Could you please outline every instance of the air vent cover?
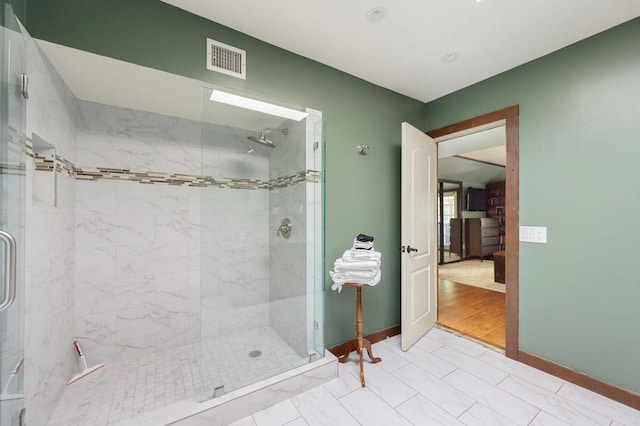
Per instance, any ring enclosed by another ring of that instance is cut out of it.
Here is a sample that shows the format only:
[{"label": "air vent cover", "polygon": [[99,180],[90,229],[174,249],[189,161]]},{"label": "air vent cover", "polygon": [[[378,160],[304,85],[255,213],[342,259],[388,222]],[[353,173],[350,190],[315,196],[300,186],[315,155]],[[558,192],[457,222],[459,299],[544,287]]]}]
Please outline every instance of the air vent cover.
[{"label": "air vent cover", "polygon": [[236,77],[242,79],[246,79],[246,53],[245,51],[229,45],[207,38],[207,69]]}]

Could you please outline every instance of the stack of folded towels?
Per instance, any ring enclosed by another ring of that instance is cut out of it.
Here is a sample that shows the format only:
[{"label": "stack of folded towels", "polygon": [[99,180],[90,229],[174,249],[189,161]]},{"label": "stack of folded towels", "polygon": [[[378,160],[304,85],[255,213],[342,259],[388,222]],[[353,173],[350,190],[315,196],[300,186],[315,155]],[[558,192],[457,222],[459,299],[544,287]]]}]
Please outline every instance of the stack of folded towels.
[{"label": "stack of folded towels", "polygon": [[372,286],[380,282],[381,274],[381,253],[374,250],[373,244],[374,238],[360,233],[355,239],[353,246],[350,250],[346,250],[341,258],[337,259],[334,264],[334,270],[329,272],[333,281],[332,290],[340,292],[344,283],[350,282],[364,284]]}]

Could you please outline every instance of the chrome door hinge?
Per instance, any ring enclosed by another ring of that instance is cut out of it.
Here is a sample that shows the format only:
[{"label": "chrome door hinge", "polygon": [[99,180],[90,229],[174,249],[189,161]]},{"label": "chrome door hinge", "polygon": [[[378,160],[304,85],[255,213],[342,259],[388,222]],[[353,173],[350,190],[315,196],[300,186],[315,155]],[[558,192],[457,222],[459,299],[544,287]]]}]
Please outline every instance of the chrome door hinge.
[{"label": "chrome door hinge", "polygon": [[319,148],[319,143],[317,140],[315,143],[314,141],[313,148],[315,150]]},{"label": "chrome door hinge", "polygon": [[22,96],[26,99],[30,98],[29,97],[28,86],[29,82],[28,75],[22,72],[21,77],[20,89]]}]

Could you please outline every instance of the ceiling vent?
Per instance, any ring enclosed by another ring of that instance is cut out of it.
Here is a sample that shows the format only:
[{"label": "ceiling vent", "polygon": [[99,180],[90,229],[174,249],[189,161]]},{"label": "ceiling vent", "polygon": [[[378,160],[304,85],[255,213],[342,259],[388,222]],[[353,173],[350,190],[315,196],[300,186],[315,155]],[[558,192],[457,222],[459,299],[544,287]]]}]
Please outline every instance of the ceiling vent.
[{"label": "ceiling vent", "polygon": [[246,52],[241,49],[207,38],[207,69],[236,77],[242,79],[246,79]]}]

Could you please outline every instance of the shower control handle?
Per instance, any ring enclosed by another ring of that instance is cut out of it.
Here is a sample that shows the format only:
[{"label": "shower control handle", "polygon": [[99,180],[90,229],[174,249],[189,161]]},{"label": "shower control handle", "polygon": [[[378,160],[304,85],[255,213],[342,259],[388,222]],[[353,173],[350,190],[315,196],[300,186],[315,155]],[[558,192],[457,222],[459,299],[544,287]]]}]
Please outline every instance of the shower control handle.
[{"label": "shower control handle", "polygon": [[283,232],[281,233],[286,233],[290,232],[291,228],[291,225],[282,225],[277,228],[278,233]]},{"label": "shower control handle", "polygon": [[292,229],[291,221],[287,218],[286,218],[284,219],[283,219],[279,227],[276,228],[277,234],[275,235],[280,236],[281,236],[286,239],[290,237]]}]

